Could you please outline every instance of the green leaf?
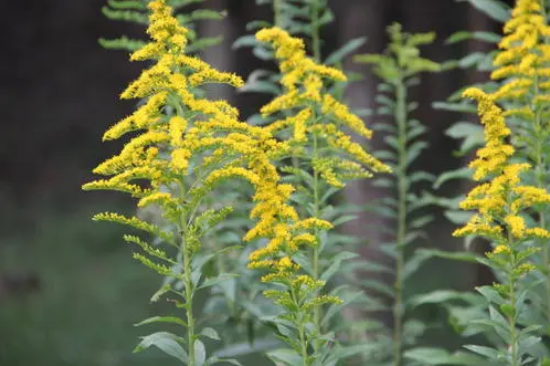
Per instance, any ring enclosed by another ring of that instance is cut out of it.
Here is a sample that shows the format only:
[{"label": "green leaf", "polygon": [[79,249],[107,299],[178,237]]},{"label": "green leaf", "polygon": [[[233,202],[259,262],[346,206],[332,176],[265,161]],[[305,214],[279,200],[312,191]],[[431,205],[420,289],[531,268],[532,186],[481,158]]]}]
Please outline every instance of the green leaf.
[{"label": "green leaf", "polygon": [[211,339],[216,340],[221,340],[217,331],[212,328],[208,327],[206,327],[202,329],[201,334],[202,335]]},{"label": "green leaf", "polygon": [[443,102],[435,102],[432,104],[434,109],[450,111],[456,112],[467,113],[475,113],[477,112],[477,108],[475,106],[468,102],[453,103]]},{"label": "green leaf", "polygon": [[207,366],[214,365],[220,363],[227,364],[227,363],[238,366],[244,366],[238,360],[234,359],[225,359],[214,356],[207,360],[207,361],[204,366],[209,365]]},{"label": "green leaf", "polygon": [[170,291],[171,291],[171,284],[164,284],[158,291],[154,293],[150,300],[150,302],[156,302],[159,300],[161,296]]},{"label": "green leaf", "polygon": [[491,286],[478,286],[480,287],[476,287],[476,291],[483,295],[489,302],[494,303],[500,305],[505,304],[505,301],[499,293]]},{"label": "green leaf", "polygon": [[343,308],[353,302],[357,299],[366,297],[363,292],[359,291],[354,293],[347,293],[341,294],[337,292],[332,292],[331,294],[339,297],[343,300],[343,304],[333,304],[328,307],[323,316],[321,323],[323,325],[329,324],[331,320],[335,315],[340,313]]},{"label": "green leaf", "polygon": [[234,43],[233,42],[232,49],[238,49],[244,47],[252,47],[258,45],[260,42],[255,39],[257,38],[253,35],[247,35],[239,37]]},{"label": "green leaf", "polygon": [[[420,249],[415,252],[419,255],[427,255],[426,259],[432,257],[462,261],[473,263],[478,263],[477,260],[479,257],[478,253],[459,251],[455,252],[451,252],[431,249]],[[419,253],[426,252],[426,254],[421,254]]]},{"label": "green leaf", "polygon": [[491,57],[486,54],[487,53],[481,52],[473,52],[458,60],[458,67],[461,68],[466,69],[470,68],[474,66],[477,66],[485,61],[487,57]]},{"label": "green leaf", "polygon": [[343,61],[344,58],[356,50],[363,45],[366,41],[366,37],[361,37],[353,39],[346,42],[342,47],[337,50],[333,52],[326,58],[325,63],[327,65],[333,65]]},{"label": "green leaf", "polygon": [[188,356],[186,352],[180,344],[184,342],[182,338],[175,335],[171,333],[165,332],[158,332],[141,338],[143,339],[134,350],[134,353],[142,351],[152,346],[154,346],[158,348],[165,353],[181,361],[186,364],[188,363]]},{"label": "green leaf", "polygon": [[140,10],[146,10],[146,6],[145,5],[142,1],[136,0],[121,0],[117,1],[113,0],[109,0],[108,5],[114,9],[127,10],[131,9]]},{"label": "green leaf", "polygon": [[433,189],[438,189],[445,183],[451,180],[460,179],[468,179],[468,180],[472,178],[472,168],[464,167],[459,169],[446,172],[440,175],[433,185]]},{"label": "green leaf", "polygon": [[292,350],[288,349],[280,349],[271,351],[266,354],[271,359],[277,364],[281,362],[289,366],[302,365],[304,362],[302,358],[299,354]]},{"label": "green leaf", "polygon": [[412,164],[418,157],[421,153],[424,150],[428,147],[428,143],[425,141],[417,141],[407,147],[406,160],[406,165],[408,166]]},{"label": "green leaf", "polygon": [[[495,331],[496,333],[504,342],[509,343],[511,338],[510,339],[510,334],[507,328],[503,327],[502,325],[495,321],[490,319],[472,319],[469,324],[474,325],[480,325],[484,327],[484,328],[488,328]],[[482,329],[485,331],[488,329]]]},{"label": "green leaf", "polygon": [[462,211],[454,210],[449,210],[444,212],[444,216],[450,221],[454,224],[458,225],[462,225],[469,221],[470,219],[474,214],[471,212]]},{"label": "green leaf", "polygon": [[423,215],[413,220],[409,223],[409,227],[415,229],[419,229],[423,227],[432,221],[433,221],[433,216],[431,215]]},{"label": "green leaf", "polygon": [[395,298],[395,289],[391,286],[387,285],[381,281],[377,280],[365,280],[361,281],[361,283],[365,288],[373,290],[381,293],[386,295],[391,298]]},{"label": "green leaf", "polygon": [[168,323],[177,324],[182,326],[187,327],[187,326],[186,322],[179,318],[174,316],[155,316],[144,320],[136,324],[133,325],[136,326],[140,326],[153,323]]},{"label": "green leaf", "polygon": [[132,52],[144,46],[145,42],[138,40],[131,39],[123,35],[122,37],[114,39],[109,39],[101,38],[97,41],[101,46],[107,49],[124,50]]},{"label": "green leaf", "polygon": [[326,350],[331,354],[327,361],[326,365],[337,365],[341,361],[350,357],[360,354],[364,354],[368,352],[376,352],[380,350],[380,347],[376,344],[373,343],[369,344],[361,344],[350,346],[343,347],[339,346],[328,349]]},{"label": "green leaf", "polygon": [[357,215],[345,215],[339,217],[333,221],[332,220],[333,227],[336,227],[341,225],[347,222],[349,222],[357,219]]},{"label": "green leaf", "polygon": [[218,276],[206,279],[198,288],[198,289],[202,289],[214,286],[219,284],[232,278],[234,278],[238,276],[237,274],[227,273],[222,273],[218,275]]},{"label": "green leaf", "polygon": [[498,350],[489,347],[473,345],[466,345],[463,347],[473,352],[489,358],[494,360],[498,359],[499,353],[498,355]]},{"label": "green leaf", "polygon": [[197,366],[201,366],[205,363],[206,359],[206,352],[204,344],[198,339],[196,339],[193,345],[194,345],[195,361]]},{"label": "green leaf", "polygon": [[460,2],[467,1],[473,5],[473,6],[493,19],[499,21],[503,23],[507,21],[510,17],[510,10],[502,3],[498,1],[494,0],[456,0]]},{"label": "green leaf", "polygon": [[187,17],[188,19],[193,21],[204,20],[221,20],[227,15],[226,12],[222,12],[208,9],[199,9],[192,11]]},{"label": "green leaf", "polygon": [[445,134],[453,138],[462,140],[459,152],[459,155],[462,156],[470,151],[474,148],[478,147],[484,144],[484,128],[480,125],[467,122],[457,122],[450,128],[445,131]]},{"label": "green leaf", "polygon": [[439,304],[451,301],[456,300],[464,301],[471,304],[479,301],[480,297],[472,293],[466,292],[460,292],[449,290],[436,290],[426,294],[418,295],[411,298],[408,302],[409,306],[414,307],[427,304]]},{"label": "green leaf", "polygon": [[343,261],[352,259],[358,257],[358,254],[349,252],[341,252],[331,259],[331,265],[321,274],[320,279],[323,281],[329,281],[332,277],[339,269]]},{"label": "green leaf", "polygon": [[451,355],[445,350],[438,348],[418,347],[404,352],[404,357],[421,363],[423,365],[428,365],[433,366],[437,365],[470,366],[479,366],[484,364],[484,360],[476,356],[463,352],[456,352]]},{"label": "green leaf", "polygon": [[495,44],[500,42],[502,37],[496,33],[481,31],[470,32],[468,31],[461,31],[455,33],[449,37],[446,41],[447,44],[451,44],[462,41],[466,40],[473,39],[486,42]]}]

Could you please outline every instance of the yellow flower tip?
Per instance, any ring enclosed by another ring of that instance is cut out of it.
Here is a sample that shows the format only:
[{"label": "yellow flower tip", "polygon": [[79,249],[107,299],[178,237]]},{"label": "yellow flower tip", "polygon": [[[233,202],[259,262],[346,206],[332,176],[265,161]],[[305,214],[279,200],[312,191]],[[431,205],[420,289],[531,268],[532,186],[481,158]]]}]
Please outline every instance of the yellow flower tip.
[{"label": "yellow flower tip", "polygon": [[509,254],[510,252],[510,248],[507,246],[502,244],[495,247],[492,253],[495,254]]},{"label": "yellow flower tip", "polygon": [[460,237],[464,236],[464,230],[465,232],[464,228],[458,228],[460,229],[455,229],[452,234],[453,237]]},{"label": "yellow flower tip", "polygon": [[489,95],[487,94],[482,90],[478,88],[474,87],[469,87],[463,91],[462,96],[465,98],[473,99],[478,101],[489,98]]},{"label": "yellow flower tip", "polygon": [[255,35],[256,39],[262,42],[268,42],[276,38],[281,37],[286,37],[290,38],[290,35],[284,30],[279,27],[274,27],[268,28],[264,28],[257,31]]},{"label": "yellow flower tip", "polygon": [[550,237],[550,232],[547,230],[543,228],[537,227],[533,228],[530,228],[525,230],[525,236],[528,237],[534,238],[549,239]]},{"label": "yellow flower tip", "polygon": [[149,2],[148,7],[150,10],[155,11],[159,11],[167,8],[166,1],[167,0],[157,0]]},{"label": "yellow flower tip", "polygon": [[141,208],[145,207],[152,204],[167,205],[173,200],[172,196],[168,193],[164,192],[156,192],[151,194],[150,194],[140,199],[138,203],[138,207]]}]

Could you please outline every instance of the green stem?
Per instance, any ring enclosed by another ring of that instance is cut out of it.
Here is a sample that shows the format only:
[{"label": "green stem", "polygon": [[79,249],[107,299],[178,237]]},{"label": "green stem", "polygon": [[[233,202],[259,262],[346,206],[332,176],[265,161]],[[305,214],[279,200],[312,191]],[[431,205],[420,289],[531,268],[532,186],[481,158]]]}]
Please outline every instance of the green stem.
[{"label": "green stem", "polygon": [[189,366],[196,366],[195,357],[194,347],[195,333],[194,325],[193,308],[193,292],[191,274],[191,253],[188,248],[184,248],[184,270],[185,292],[186,308],[187,322],[188,340],[188,344]]},{"label": "green stem", "polygon": [[313,57],[316,62],[321,62],[320,32],[319,15],[318,9],[319,11],[317,0],[310,0],[310,5],[311,27],[312,45]]},{"label": "green stem", "polygon": [[[188,354],[189,361],[188,366],[196,366],[194,347],[195,335],[195,328],[193,312],[193,302],[194,290],[192,280],[192,270],[191,266],[192,248],[189,247],[185,236],[188,229],[188,222],[187,213],[183,213],[180,218],[181,240],[181,244],[180,251],[183,258],[183,277],[185,288],[184,296],[185,298],[186,318],[187,322]],[[185,195],[185,187],[182,181],[180,183],[180,190],[183,198]]]},{"label": "green stem", "polygon": [[402,353],[403,302],[403,279],[404,253],[407,221],[406,223],[407,175],[406,176],[407,163],[407,121],[406,88],[401,78],[396,84],[396,119],[398,130],[398,160],[396,172],[396,176],[398,185],[398,215],[396,241],[396,272],[394,288],[395,288],[395,296],[393,310],[393,365],[397,366],[401,365]]},{"label": "green stem", "polygon": [[514,251],[514,247],[511,236],[509,233],[508,238],[508,244],[511,251],[510,255],[511,261],[510,265],[507,272],[509,285],[509,295],[512,314],[508,315],[508,319],[511,342],[510,341],[511,366],[520,366],[521,362],[518,356],[518,350],[519,346],[518,341],[518,334],[516,326],[516,275],[514,271],[517,266],[516,259]]},{"label": "green stem", "polygon": [[[312,44],[313,58],[319,63],[321,59],[320,40],[320,31],[318,7],[317,0],[310,0],[311,30]],[[312,263],[313,269],[313,276],[315,280],[319,279],[320,274],[319,267],[319,260],[320,236],[317,228],[315,231],[315,236],[317,240],[317,244],[313,251],[313,259]],[[316,218],[320,218],[319,181],[319,175],[317,171],[314,171],[314,181],[313,185],[314,203],[314,215]],[[314,323],[319,335],[322,333],[321,324],[321,307],[316,307],[314,311]],[[317,135],[314,133],[313,140],[314,144],[313,149],[313,159],[318,159],[318,144]],[[318,350],[321,345],[317,339],[316,344],[316,350]]]},{"label": "green stem", "polygon": [[282,27],[281,22],[281,5],[283,0],[273,0],[273,7],[274,21],[274,25],[278,27]]},{"label": "green stem", "polygon": [[[535,115],[535,131],[537,139],[536,162],[535,172],[536,176],[536,184],[538,188],[546,189],[544,180],[545,166],[544,155],[542,151],[545,144],[544,132],[544,128],[542,124],[541,108],[537,107]],[[550,251],[546,242],[541,240],[538,242],[542,245],[543,258],[544,264],[543,262],[544,273],[546,277],[545,285],[546,299],[546,321],[547,325],[545,331],[546,335],[550,335]],[[539,213],[539,225],[541,228],[546,229],[544,211],[543,207]],[[535,98],[539,93],[539,83],[538,74],[535,72]],[[546,4],[543,3],[541,10],[543,18],[547,24],[547,15]],[[548,46],[548,37],[544,37],[544,43]]]},{"label": "green stem", "polygon": [[[321,238],[319,234],[319,230],[315,229],[316,244],[313,250],[312,257],[312,267],[314,280],[318,280],[320,276],[319,259],[320,254]],[[320,219],[320,210],[319,187],[319,173],[314,169],[313,185],[314,211],[314,217]],[[314,310],[314,325],[320,336],[322,334],[321,319],[321,313],[322,309],[318,305]],[[313,159],[318,159],[318,144],[317,135],[313,134]],[[316,342],[316,351],[322,346],[318,340]]]},{"label": "green stem", "polygon": [[[305,332],[305,327],[303,319],[304,319],[303,315],[299,310],[295,317],[297,327],[300,344],[300,353],[303,360],[303,366],[309,366],[308,358],[308,354],[307,347],[308,349],[308,344]],[[291,297],[297,309],[301,309],[301,305],[297,297],[294,289],[291,289]]]},{"label": "green stem", "polygon": [[[542,122],[541,109],[540,107],[532,106],[531,108],[535,114],[534,129],[536,140],[535,163],[535,180],[537,188],[545,189],[544,175],[545,171],[545,164],[543,150],[545,142]],[[550,252],[546,241],[538,240],[542,248],[543,258],[543,266],[546,278],[545,285],[546,309],[545,308],[547,324],[550,324],[550,271],[548,266],[550,265]],[[538,212],[539,216],[539,226],[544,229],[546,228],[544,213],[544,207]],[[539,83],[538,77],[536,74],[534,85],[535,85],[534,96],[536,97],[539,93],[538,83]],[[545,331],[548,335],[550,328],[546,327]]]}]

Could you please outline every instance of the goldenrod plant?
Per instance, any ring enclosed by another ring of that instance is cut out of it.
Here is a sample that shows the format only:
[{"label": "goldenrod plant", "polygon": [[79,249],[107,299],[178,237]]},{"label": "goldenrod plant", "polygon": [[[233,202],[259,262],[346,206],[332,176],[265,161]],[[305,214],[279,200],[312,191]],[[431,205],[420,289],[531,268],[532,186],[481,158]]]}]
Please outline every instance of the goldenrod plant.
[{"label": "goldenrod plant", "polygon": [[432,203],[420,193],[421,184],[433,182],[435,176],[417,168],[414,164],[424,149],[428,148],[428,143],[423,137],[427,129],[422,123],[411,116],[417,105],[410,99],[408,92],[411,87],[419,83],[419,74],[426,72],[440,72],[441,66],[437,63],[421,57],[419,47],[431,44],[435,38],[435,33],[423,33],[411,34],[403,32],[400,24],[395,23],[387,28],[390,41],[385,54],[371,54],[355,56],[354,61],[373,65],[373,73],[380,78],[378,102],[378,115],[391,117],[376,124],[372,127],[386,132],[385,140],[387,149],[375,152],[377,156],[388,161],[393,171],[393,175],[374,180],[375,185],[389,189],[389,195],[370,204],[374,212],[383,212],[383,219],[391,221],[384,228],[384,235],[389,236],[390,241],[379,246],[381,252],[395,262],[394,268],[367,262],[362,266],[375,272],[392,273],[395,277],[393,286],[389,287],[381,280],[369,279],[361,282],[371,291],[377,291],[389,299],[389,309],[392,314],[392,326],[391,335],[386,333],[383,326],[373,337],[379,344],[379,358],[381,363],[390,361],[395,366],[406,364],[403,359],[403,354],[406,349],[415,346],[416,338],[422,335],[425,327],[420,321],[410,317],[409,311],[411,307],[409,300],[405,297],[404,290],[419,266],[412,253],[412,246],[419,243],[419,239],[426,238],[425,226],[432,220],[432,216],[424,211]]},{"label": "goldenrod plant", "polygon": [[[208,325],[217,325],[220,330],[220,348],[216,352],[235,355],[249,352],[259,346],[248,346],[246,340],[252,340],[259,331],[257,324],[245,309],[246,301],[254,302],[260,289],[244,290],[243,285],[255,282],[250,278],[251,274],[246,271],[247,251],[226,251],[223,256],[217,256],[203,268],[204,274],[211,277],[228,272],[236,275],[213,286],[209,295],[201,305],[201,315],[208,320]],[[217,207],[229,206],[233,207],[232,215],[228,217],[213,230],[205,232],[201,241],[205,251],[216,251],[226,247],[241,245],[241,240],[250,222],[247,216],[251,206],[247,199],[251,194],[252,188],[235,181],[228,181],[216,190],[216,194],[209,200],[205,198],[208,203]],[[186,36],[188,40],[185,50],[187,54],[198,53],[221,42],[222,37],[200,37],[198,23],[202,21],[223,19],[227,13],[201,8],[208,3],[203,0],[170,0],[166,3],[173,9],[175,17],[188,31]],[[140,25],[147,25],[149,21],[147,13],[148,0],[121,1],[111,0],[101,9],[106,17]],[[100,44],[106,48],[134,51],[145,45],[144,41],[123,36],[116,39],[100,39]],[[154,223],[161,228],[169,228],[172,224],[162,219],[157,206],[138,208],[137,217]],[[176,287],[184,285],[173,278],[167,277],[163,280],[164,284],[172,283]],[[202,85],[196,85],[193,91],[198,94],[202,92]],[[273,344],[272,339],[262,344]],[[237,296],[241,297],[241,302],[236,301]],[[158,240],[151,243],[156,246]]]},{"label": "goldenrod plant", "polygon": [[[131,54],[131,61],[151,60],[153,64],[120,95],[122,99],[138,98],[146,100],[135,112],[108,129],[104,135],[104,140],[115,140],[131,132],[134,136],[124,147],[120,154],[106,160],[93,171],[98,174],[112,177],[83,185],[85,190],[105,189],[126,192],[138,199],[138,207],[157,206],[168,224],[161,227],[133,216],[129,217],[111,212],[96,214],[94,220],[116,222],[149,233],[152,239],[159,239],[166,249],[149,244],[147,240],[136,235],[128,235],[123,239],[140,247],[142,251],[134,253],[134,258],[163,276],[172,278],[177,281],[166,283],[151,299],[156,302],[165,294],[186,316],[158,316],[146,320],[139,324],[160,323],[173,323],[186,328],[186,336],[163,332],[154,333],[143,338],[136,350],[156,346],[182,363],[194,366],[218,362],[216,356],[208,357],[201,338],[220,339],[213,328],[201,328],[193,308],[194,300],[198,291],[209,288],[231,276],[225,273],[209,278],[204,277],[204,267],[209,260],[229,249],[221,247],[216,251],[205,252],[201,242],[207,232],[216,228],[231,212],[231,207],[206,206],[219,183],[231,178],[241,178],[254,184],[265,181],[264,176],[270,169],[263,147],[271,141],[265,131],[249,126],[238,120],[238,111],[223,101],[212,101],[195,95],[195,89],[206,83],[226,83],[237,87],[242,85],[242,80],[235,75],[218,71],[196,57],[185,55],[188,30],[179,24],[165,0],[157,0],[149,3],[150,14],[148,32],[152,40]],[[184,284],[181,289],[176,283]]]},{"label": "goldenrod plant", "polygon": [[547,230],[538,226],[527,227],[524,216],[533,206],[550,202],[550,196],[546,190],[523,184],[519,175],[531,167],[527,163],[511,163],[514,153],[514,148],[503,140],[510,134],[510,129],[506,126],[504,111],[496,105],[494,95],[488,95],[478,89],[467,89],[464,93],[465,97],[475,98],[479,103],[480,114],[485,128],[486,146],[477,151],[478,158],[469,165],[475,169],[474,179],[479,181],[488,178],[489,182],[484,182],[474,188],[461,204],[461,208],[478,211],[467,224],[454,232],[455,236],[474,235],[485,237],[494,243],[494,248],[483,262],[500,274],[501,282],[489,288],[480,288],[480,292],[488,299],[490,319],[485,325],[492,327],[504,343],[500,349],[472,345],[467,348],[491,360],[503,362],[508,365],[521,365],[530,361],[531,347],[541,341],[533,335],[539,327],[538,323],[524,329],[520,328],[522,313],[528,309],[524,304],[528,290],[525,280],[526,275],[536,269],[530,260],[537,248],[527,245],[528,241],[537,238],[549,238],[550,234]]},{"label": "goldenrod plant", "polygon": [[[502,339],[504,346],[489,349],[470,346],[470,350],[510,365],[520,365],[547,357],[548,350],[540,350],[541,339],[537,334],[547,335],[549,315],[548,255],[547,240],[550,234],[547,230],[545,217],[550,196],[547,192],[547,145],[548,129],[544,122],[549,99],[546,95],[549,53],[547,49],[546,38],[550,33],[544,3],[539,0],[518,0],[509,21],[504,26],[505,35],[499,44],[500,50],[494,60],[495,69],[490,76],[495,80],[504,80],[495,91],[489,94],[477,89],[466,89],[464,96],[476,99],[479,104],[479,113],[485,128],[486,146],[477,151],[478,159],[471,163],[470,167],[475,169],[474,180],[481,180],[488,177],[493,179],[473,189],[461,204],[462,209],[476,209],[479,213],[473,216],[465,227],[456,231],[455,235],[472,235],[488,237],[493,244],[493,250],[483,262],[496,271],[500,283],[493,285],[494,292],[484,288],[479,289],[489,302],[490,325]],[[508,144],[504,140],[509,134],[511,138]]]},{"label": "goldenrod plant", "polygon": [[[478,211],[455,235],[466,235],[470,238],[483,237],[492,242],[492,251],[477,260],[493,269],[498,282],[491,286],[484,286],[477,289],[486,300],[486,315],[477,311],[465,329],[476,329],[488,335],[490,346],[467,346],[470,350],[483,356],[491,364],[519,365],[524,364],[546,364],[548,360],[548,344],[544,339],[548,334],[548,259],[546,214],[548,201],[547,184],[547,145],[548,129],[544,122],[548,104],[546,92],[548,56],[546,41],[549,29],[545,2],[537,0],[518,0],[511,14],[511,18],[504,24],[504,36],[499,42],[499,49],[494,56],[491,78],[494,82],[481,88],[470,88],[463,92],[464,97],[476,100],[484,129],[485,145],[477,150],[477,160],[470,164],[475,181],[487,181],[473,189],[461,204],[462,209]],[[477,145],[478,141],[468,138],[465,149]],[[444,179],[463,175],[450,172]]]},{"label": "goldenrod plant", "polygon": [[[210,37],[201,37],[197,31],[196,23],[205,20],[222,20],[226,15],[226,13],[208,9],[193,9],[197,3],[203,3],[207,0],[169,0],[168,4],[174,10],[176,19],[185,27],[188,29],[187,37],[188,41],[186,52],[191,53],[197,52],[218,44],[222,41],[222,36]],[[107,4],[102,9],[102,13],[108,18],[112,20],[128,22],[144,26],[148,26],[147,4],[151,1],[147,0],[108,0]],[[99,42],[104,47],[110,49],[126,50],[132,52],[144,46],[145,41],[139,39],[135,39],[125,35],[120,37],[112,39],[100,38]]]},{"label": "goldenrod plant", "polygon": [[[327,233],[334,225],[326,219],[330,217],[328,200],[350,180],[371,177],[373,172],[389,172],[390,168],[371,155],[358,143],[353,141],[349,131],[368,139],[372,134],[360,118],[350,112],[348,107],[338,101],[327,92],[327,86],[332,83],[345,81],[346,77],[340,70],[317,63],[306,55],[304,42],[278,27],[259,30],[256,36],[259,41],[268,43],[273,47],[282,73],[281,82],[283,93],[261,108],[263,117],[278,116],[264,128],[280,139],[287,148],[288,153],[280,157],[292,160],[292,166],[281,165],[280,169],[288,175],[288,179],[298,188],[293,199],[302,209],[297,212],[303,218],[304,228],[312,228],[315,235],[301,238],[307,245],[307,250],[300,253],[291,248],[287,266],[295,271],[300,286],[304,280],[307,290],[297,296],[293,295],[295,283],[292,277],[284,282],[286,288],[281,291],[270,290],[265,293],[285,309],[274,321],[279,327],[290,321],[300,341],[297,345],[292,333],[281,331],[281,335],[289,344],[294,345],[296,359],[301,358],[305,365],[332,364],[348,352],[337,352],[338,348],[331,350],[330,343],[339,343],[330,332],[330,319],[343,301],[333,294],[320,295],[325,283],[337,272],[342,261],[351,257],[351,253],[343,252],[336,254],[331,246],[337,244],[329,242]],[[273,269],[272,256],[277,255],[278,249],[269,245],[251,254],[251,267]],[[272,275],[267,275],[262,281],[281,284],[281,277],[277,271]],[[280,352],[272,353],[271,357],[291,365],[299,363],[280,358]],[[300,267],[306,274],[297,274]],[[325,310],[329,304],[332,308]]]},{"label": "goldenrod plant", "polygon": [[[348,113],[351,117],[341,123],[349,123],[353,124],[349,137],[356,133],[364,138],[370,136],[370,132],[363,130],[363,123],[341,100],[343,90],[349,79],[343,72],[336,68],[328,68],[321,63],[321,28],[332,20],[332,13],[325,1],[258,1],[258,4],[271,4],[274,17],[273,21],[255,21],[249,24],[248,29],[260,28],[275,23],[277,30],[284,30],[285,36],[277,36],[282,40],[288,38],[289,45],[276,45],[274,53],[270,44],[278,40],[260,39],[262,30],[255,36],[242,36],[236,42],[234,47],[253,46],[253,54],[264,60],[280,59],[280,71],[276,72],[259,69],[251,74],[241,91],[267,93],[271,94],[276,99],[292,90],[309,88],[313,94],[315,88],[323,88],[322,94],[326,94],[318,116],[314,116],[304,109],[300,112],[292,108],[269,111],[265,105],[260,114],[249,117],[249,123],[262,125],[273,132],[283,140],[295,140],[293,144],[309,145],[309,149],[318,149],[311,147],[316,143],[311,138],[304,140],[306,134],[305,125],[333,107],[338,109],[333,117],[335,121]],[[321,322],[323,331],[331,330],[334,338],[344,339],[347,346],[354,344],[350,339],[351,328],[356,328],[356,324],[344,321],[340,310],[352,301],[365,300],[363,295],[342,284],[343,262],[356,257],[355,253],[348,252],[352,239],[333,230],[322,230],[322,242],[320,250],[315,250],[306,259],[300,254],[295,259],[305,268],[309,268],[315,278],[328,271],[324,279],[333,282],[327,289],[334,288],[333,294],[338,294],[345,304],[334,304],[324,310],[322,306],[316,308],[314,316],[315,323]],[[331,226],[338,226],[353,218],[343,207],[332,207],[332,202],[343,187],[345,181],[355,178],[351,163],[349,168],[348,177],[339,182],[330,166],[339,160],[336,156],[328,157],[330,150],[326,150],[322,163],[325,167],[321,167],[321,159],[315,162],[316,167],[311,166],[311,162],[300,161],[305,157],[298,154],[284,157],[277,163],[284,174],[284,178],[298,187],[293,199],[299,202],[297,208],[299,216],[306,217],[311,214],[305,209],[314,203],[316,193],[318,212],[323,214],[325,219],[331,222]],[[320,86],[306,84],[317,77],[302,75],[303,70],[284,70],[296,60],[290,53],[296,51],[303,58],[309,52],[311,60],[300,61],[301,67],[306,68],[313,64],[319,70],[323,69],[333,72],[332,81],[327,77]],[[364,36],[350,41],[337,50],[329,54],[323,63],[333,65],[340,63],[344,58],[364,43]],[[321,177],[321,169],[326,170],[326,176],[334,186],[327,185]],[[345,351],[348,356],[362,348],[357,346],[354,352],[349,346]],[[294,123],[298,123],[295,137],[291,137]],[[303,96],[312,100],[319,98],[314,95],[307,97],[307,91]],[[323,140],[319,139],[319,152],[323,149]],[[306,195],[307,190],[318,192]],[[314,184],[310,182],[313,178],[319,181]],[[292,40],[289,35],[301,37]],[[294,78],[298,78],[292,86]],[[316,175],[311,173],[317,169]],[[291,120],[296,115],[296,121]],[[283,52],[289,53],[284,57]],[[355,147],[360,148],[359,143]]]}]

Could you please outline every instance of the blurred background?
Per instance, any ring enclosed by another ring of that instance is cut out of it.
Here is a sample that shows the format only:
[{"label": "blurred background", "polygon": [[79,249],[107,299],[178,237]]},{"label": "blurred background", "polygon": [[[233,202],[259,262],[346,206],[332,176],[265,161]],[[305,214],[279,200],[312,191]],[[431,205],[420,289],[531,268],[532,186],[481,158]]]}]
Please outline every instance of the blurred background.
[{"label": "blurred background", "polygon": [[[139,36],[144,30],[132,24],[107,20],[100,12],[105,0],[0,1],[0,12],[5,18],[0,24],[0,122],[3,128],[0,137],[0,366],[102,366],[172,364],[153,351],[137,355],[131,353],[141,331],[131,325],[158,311],[147,302],[161,280],[130,259],[131,249],[120,240],[124,229],[114,225],[93,223],[90,218],[94,212],[110,209],[132,210],[132,202],[122,195],[102,192],[83,193],[80,189],[81,184],[91,179],[91,168],[120,149],[119,143],[101,143],[101,135],[106,128],[134,109],[134,102],[118,101],[118,95],[139,73],[143,65],[129,63],[127,53],[102,49],[97,42],[99,37],[113,38],[122,34]],[[382,52],[386,43],[385,27],[394,21],[400,21],[408,32],[437,31],[437,43],[425,49],[425,57],[442,62],[465,54],[467,50],[482,49],[483,45],[470,43],[446,46],[444,40],[458,30],[498,30],[498,25],[489,21],[465,1],[443,0],[334,0],[330,2],[337,20],[323,31],[325,54],[353,37],[368,36],[368,41],[360,52]],[[430,103],[445,98],[459,87],[487,76],[454,70],[443,74],[426,75],[413,96],[422,105],[416,116],[429,126],[431,147],[419,164],[434,174],[459,165],[460,161],[451,157],[455,145],[443,132],[460,115],[432,110]],[[231,45],[237,37],[246,33],[245,24],[253,19],[271,19],[269,7],[257,7],[253,0],[210,0],[204,6],[229,11],[225,21],[200,24],[200,32],[211,35],[223,34],[225,42],[207,51],[204,57],[215,66],[245,76],[264,64],[253,57],[249,49],[232,50]],[[418,277],[423,288],[437,286],[439,281],[457,288],[468,288],[487,279],[474,268],[456,268],[434,263]],[[354,107],[372,106],[374,79],[367,68],[350,64],[345,66],[364,73],[366,79],[349,87],[348,98]],[[245,118],[256,111],[266,99],[236,93],[230,96]],[[448,239],[452,227],[447,223],[432,233],[433,245],[449,249],[461,244]],[[355,202],[364,202],[374,195],[367,184],[351,186],[346,195]],[[358,222],[347,229],[359,235],[369,236]],[[447,276],[435,276],[445,268]]]}]

